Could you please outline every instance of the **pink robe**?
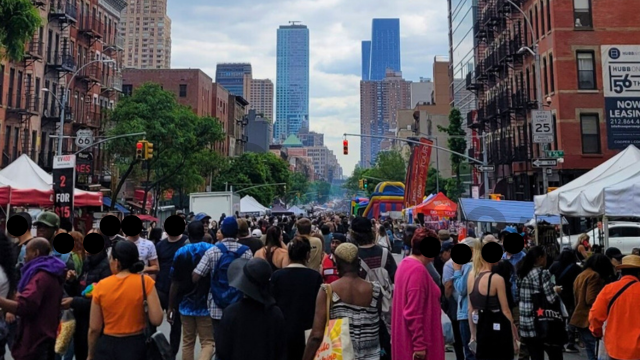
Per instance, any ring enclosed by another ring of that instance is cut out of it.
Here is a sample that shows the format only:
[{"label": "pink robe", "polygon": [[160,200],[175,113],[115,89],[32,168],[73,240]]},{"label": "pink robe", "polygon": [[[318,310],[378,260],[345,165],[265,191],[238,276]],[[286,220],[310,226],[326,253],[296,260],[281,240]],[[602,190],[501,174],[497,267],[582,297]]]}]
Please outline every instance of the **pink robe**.
[{"label": "pink robe", "polygon": [[392,330],[391,339],[393,360],[412,360],[414,351],[426,350],[426,360],[445,360],[445,346],[441,323],[440,290],[422,263],[416,259],[407,256],[400,264],[395,275],[395,287],[393,295],[392,312]]}]

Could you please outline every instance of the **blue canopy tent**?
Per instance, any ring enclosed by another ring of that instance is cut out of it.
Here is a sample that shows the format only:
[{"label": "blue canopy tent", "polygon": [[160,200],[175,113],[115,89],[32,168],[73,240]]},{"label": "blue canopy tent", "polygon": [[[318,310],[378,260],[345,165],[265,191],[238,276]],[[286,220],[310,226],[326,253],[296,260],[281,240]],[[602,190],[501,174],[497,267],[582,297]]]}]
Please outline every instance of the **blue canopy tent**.
[{"label": "blue canopy tent", "polygon": [[[116,202],[115,207],[116,210],[126,215],[130,214],[130,211],[120,204]],[[103,197],[103,204],[108,207],[111,205],[111,198],[109,197]]]},{"label": "blue canopy tent", "polygon": [[[462,198],[459,201],[463,219],[471,221],[491,223],[524,224],[534,218],[534,203],[522,201],[499,201],[487,199],[480,199]],[[540,222],[545,221],[554,225],[560,224],[560,216],[538,216],[536,221]]]}]

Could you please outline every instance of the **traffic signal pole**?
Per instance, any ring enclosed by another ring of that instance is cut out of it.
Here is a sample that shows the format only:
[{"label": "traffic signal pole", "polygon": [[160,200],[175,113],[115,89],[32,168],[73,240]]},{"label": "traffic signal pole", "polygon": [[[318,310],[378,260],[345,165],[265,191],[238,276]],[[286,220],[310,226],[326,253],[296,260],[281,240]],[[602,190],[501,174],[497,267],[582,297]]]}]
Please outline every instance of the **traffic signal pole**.
[{"label": "traffic signal pole", "polygon": [[[431,144],[422,143],[419,141],[388,136],[377,135],[359,134],[344,133],[344,137],[351,136],[370,138],[385,139],[396,141],[401,141],[412,144],[428,146],[440,150],[456,155],[483,166],[488,166],[487,154],[485,150],[483,153],[483,160],[481,161],[464,154],[456,152],[446,148]],[[484,171],[484,184],[485,198],[489,199],[489,193],[488,174]]]}]

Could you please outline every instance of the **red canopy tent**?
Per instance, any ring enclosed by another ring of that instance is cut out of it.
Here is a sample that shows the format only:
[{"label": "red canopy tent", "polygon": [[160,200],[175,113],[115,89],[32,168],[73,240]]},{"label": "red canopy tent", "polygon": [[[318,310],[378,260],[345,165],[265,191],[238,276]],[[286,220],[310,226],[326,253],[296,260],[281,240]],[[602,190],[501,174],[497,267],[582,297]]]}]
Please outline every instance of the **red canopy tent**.
[{"label": "red canopy tent", "polygon": [[419,205],[415,207],[414,214],[421,213],[428,216],[447,217],[453,217],[457,215],[457,204],[449,199],[441,192],[435,196],[427,202]]}]

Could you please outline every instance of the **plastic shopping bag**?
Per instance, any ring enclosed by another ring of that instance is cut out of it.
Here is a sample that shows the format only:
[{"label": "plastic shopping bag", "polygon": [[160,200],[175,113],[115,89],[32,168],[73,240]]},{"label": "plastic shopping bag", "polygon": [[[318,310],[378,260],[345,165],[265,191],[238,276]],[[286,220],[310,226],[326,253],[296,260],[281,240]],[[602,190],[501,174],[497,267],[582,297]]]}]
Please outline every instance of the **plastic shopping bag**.
[{"label": "plastic shopping bag", "polygon": [[606,350],[604,343],[604,333],[606,330],[607,321],[603,325],[603,337],[597,340],[596,345],[596,352],[597,360],[611,360]]},{"label": "plastic shopping bag", "polygon": [[449,318],[445,312],[441,310],[441,321],[443,333],[445,341],[445,344],[452,344],[455,342],[453,329],[451,320]]},{"label": "plastic shopping bag", "polygon": [[76,321],[71,310],[65,310],[61,319],[57,338],[55,344],[55,353],[61,355],[65,355],[71,342],[72,341],[76,326]]}]

